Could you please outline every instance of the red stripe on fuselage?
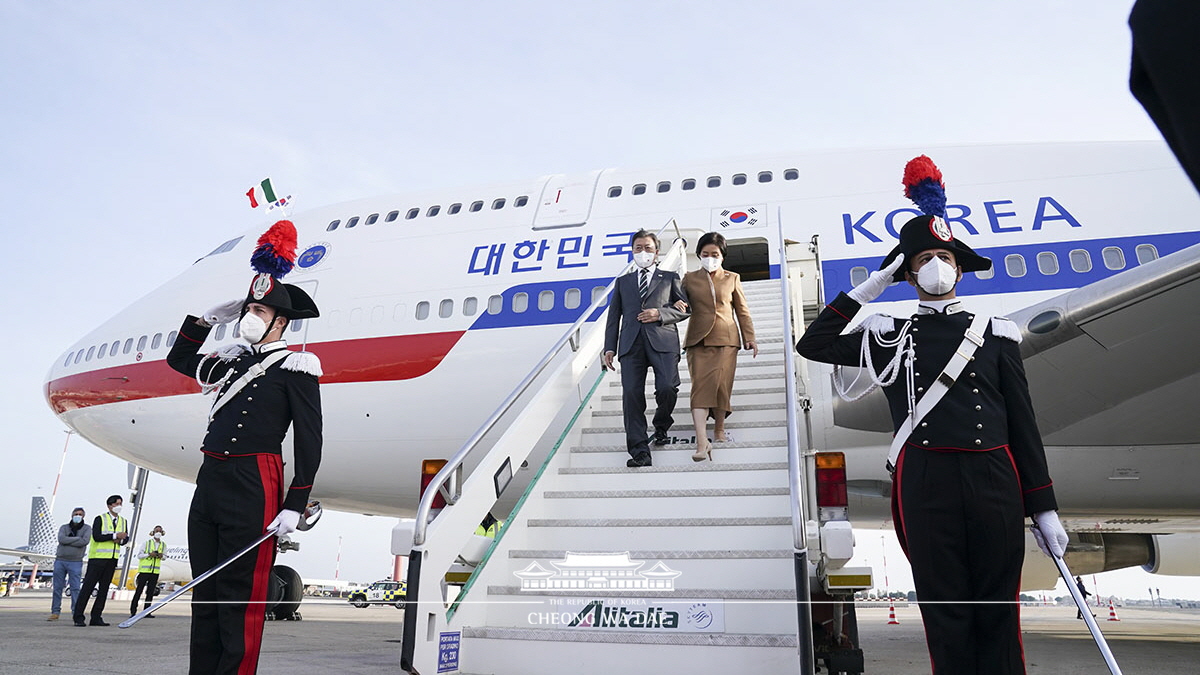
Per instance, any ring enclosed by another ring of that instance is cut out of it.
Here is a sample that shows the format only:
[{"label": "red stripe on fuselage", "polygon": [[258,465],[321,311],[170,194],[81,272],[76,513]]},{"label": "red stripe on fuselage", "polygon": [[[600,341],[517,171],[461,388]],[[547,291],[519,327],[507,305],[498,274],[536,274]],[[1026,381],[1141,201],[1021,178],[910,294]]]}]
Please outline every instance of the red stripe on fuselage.
[{"label": "red stripe on fuselage", "polygon": [[[309,344],[307,349],[320,357],[324,374],[319,380],[324,384],[405,380],[422,376],[437,367],[466,331],[369,338]],[[200,389],[194,379],[180,374],[169,367],[164,360],[153,360],[81,372],[55,379],[46,384],[46,397],[52,409],[57,413],[109,403],[197,393]]]}]

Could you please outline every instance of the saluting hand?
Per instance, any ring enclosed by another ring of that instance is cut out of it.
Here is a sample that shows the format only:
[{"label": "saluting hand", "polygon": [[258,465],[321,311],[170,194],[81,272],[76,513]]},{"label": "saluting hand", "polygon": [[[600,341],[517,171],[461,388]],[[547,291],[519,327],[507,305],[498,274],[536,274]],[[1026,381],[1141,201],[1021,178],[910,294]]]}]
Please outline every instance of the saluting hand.
[{"label": "saluting hand", "polygon": [[874,272],[863,282],[847,293],[848,296],[861,304],[866,304],[874,300],[882,294],[893,281],[893,276],[903,263],[905,256],[900,253],[895,260],[885,268]]}]

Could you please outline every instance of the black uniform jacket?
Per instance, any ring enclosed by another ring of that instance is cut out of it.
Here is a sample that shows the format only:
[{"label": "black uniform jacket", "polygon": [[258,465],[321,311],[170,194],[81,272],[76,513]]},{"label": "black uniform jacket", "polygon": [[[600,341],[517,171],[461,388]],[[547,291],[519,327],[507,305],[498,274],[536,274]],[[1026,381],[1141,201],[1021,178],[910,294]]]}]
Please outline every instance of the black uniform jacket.
[{"label": "black uniform jacket", "polygon": [[[294,352],[242,389],[219,409],[209,424],[201,449],[206,455],[220,459],[267,454],[282,454],[282,443],[290,425],[294,427],[294,477],[283,502],[283,508],[303,513],[321,459],[322,443],[322,421],[318,379],[320,368],[316,356],[305,352]],[[179,330],[178,338],[167,356],[167,362],[172,368],[188,377],[195,378],[203,356],[198,353],[210,330],[196,324],[197,318],[189,315]],[[263,352],[248,351],[241,355],[222,358],[211,357],[204,361],[199,377],[206,383],[216,382],[233,370],[220,391],[225,391],[254,364],[263,361],[273,349],[286,349],[286,344],[281,341],[267,346]]]},{"label": "black uniform jacket", "polygon": [[[986,451],[1008,446],[1022,487],[1024,509],[1027,515],[1057,508],[1017,341],[993,334],[993,322],[988,322],[984,342],[936,407],[924,417],[905,445],[935,451]],[[959,345],[975,315],[964,311],[951,314],[918,314],[905,321],[897,319],[881,334],[884,340],[894,339],[906,321],[910,322],[914,348],[914,397],[919,399],[940,374]],[[828,305],[799,340],[795,348],[804,357],[814,361],[858,367],[863,336],[858,333],[840,335],[862,306],[843,292]],[[899,429],[909,415],[905,379],[902,372],[893,384],[883,389],[889,404],[894,429]],[[894,348],[884,349],[871,339],[871,357],[877,371],[894,356]]]}]

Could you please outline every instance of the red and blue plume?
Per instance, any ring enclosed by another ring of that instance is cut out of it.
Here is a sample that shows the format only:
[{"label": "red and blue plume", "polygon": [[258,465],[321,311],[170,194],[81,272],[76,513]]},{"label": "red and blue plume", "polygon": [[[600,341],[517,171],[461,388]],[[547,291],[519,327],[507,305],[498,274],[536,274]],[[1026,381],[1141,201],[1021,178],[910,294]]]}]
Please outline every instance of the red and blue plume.
[{"label": "red and blue plume", "polygon": [[942,180],[942,174],[930,158],[922,154],[906,163],[903,177],[904,191],[905,196],[912,200],[923,214],[946,217],[946,201],[945,186]]},{"label": "red and blue plume", "polygon": [[251,266],[256,272],[268,274],[277,279],[281,278],[292,270],[296,259],[297,233],[293,223],[287,220],[279,220],[259,238],[255,249],[251,257]]}]

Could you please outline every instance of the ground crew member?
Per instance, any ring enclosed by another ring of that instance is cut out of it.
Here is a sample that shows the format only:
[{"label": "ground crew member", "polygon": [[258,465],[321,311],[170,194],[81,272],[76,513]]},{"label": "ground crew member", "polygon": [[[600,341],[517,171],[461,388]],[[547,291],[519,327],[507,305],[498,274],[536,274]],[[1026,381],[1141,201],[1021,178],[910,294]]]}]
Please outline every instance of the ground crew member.
[{"label": "ground crew member", "polygon": [[[859,367],[864,340],[868,341],[870,374],[887,396],[897,440],[893,471],[892,507],[897,535],[911,564],[934,674],[1024,674],[1017,598],[1024,553],[1023,515],[1035,519],[1038,543],[1047,554],[1063,554],[1068,538],[1057,518],[1055,498],[1019,352],[1020,329],[1008,319],[977,317],[957,301],[955,288],[963,273],[991,269],[991,262],[954,237],[945,218],[945,195],[940,172],[924,155],[910,162],[905,171],[906,192],[925,213],[902,226],[899,244],[865,282],[832,300],[796,344],[797,351],[810,360]],[[893,281],[908,281],[920,300],[917,313],[906,320],[873,314],[851,334],[840,335],[864,304],[878,298]],[[923,411],[922,398],[937,391],[933,407],[918,420],[909,410]]]},{"label": "ground crew member", "polygon": [[[136,580],[136,589],[130,605],[130,616],[137,614],[137,603],[145,588],[146,594],[144,609],[148,609],[158,591],[158,582],[166,546],[162,539],[165,533],[161,525],[156,525],[151,531],[150,536],[141,549],[138,572]],[[154,614],[150,614],[145,618],[154,618]]]},{"label": "ground crew member", "polygon": [[[321,457],[322,425],[318,378],[322,374],[318,358],[309,352],[289,351],[282,335],[292,321],[319,316],[315,303],[301,288],[278,281],[295,263],[296,230],[290,221],[278,221],[260,239],[250,261],[257,273],[245,299],[224,303],[197,317],[188,315],[166,360],[175,370],[196,379],[205,393],[217,392],[201,451],[204,456],[189,513],[188,532],[192,570],[196,576],[224,561],[274,527],[278,537],[295,530],[308,499]],[[263,627],[268,583],[277,545],[270,539],[195,588],[192,606],[190,673],[256,673]],[[213,324],[239,320],[240,335],[250,346],[237,345],[214,354],[198,354]],[[294,479],[284,495],[282,443],[290,426],[294,434]]]},{"label": "ground crew member", "polygon": [[91,611],[90,626],[109,626],[102,617],[110,585],[116,570],[121,547],[128,542],[128,525],[126,519],[118,515],[124,502],[119,495],[112,495],[106,501],[109,510],[95,518],[92,527],[86,572],[78,594],[73,599],[73,617],[75,626],[85,626],[85,611],[93,591],[98,589],[96,599]]}]

